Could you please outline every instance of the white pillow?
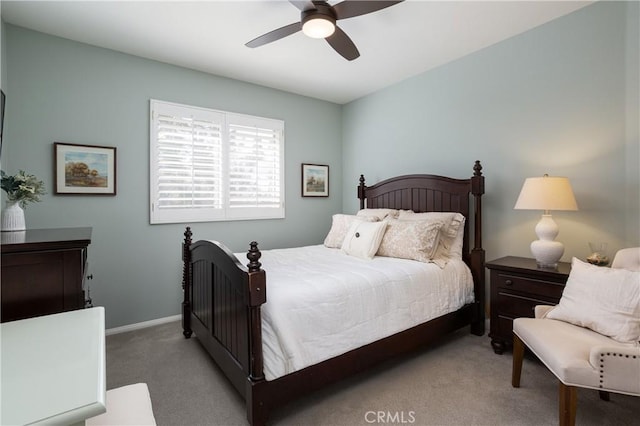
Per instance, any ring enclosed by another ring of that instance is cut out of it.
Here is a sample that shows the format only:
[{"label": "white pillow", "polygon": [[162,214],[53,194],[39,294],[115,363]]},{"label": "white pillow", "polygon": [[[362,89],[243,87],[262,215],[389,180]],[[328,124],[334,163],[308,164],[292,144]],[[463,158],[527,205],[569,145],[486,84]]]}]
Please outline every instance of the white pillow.
[{"label": "white pillow", "polygon": [[387,222],[368,222],[354,221],[348,231],[342,245],[342,250],[349,255],[365,259],[372,259],[375,255],[379,247],[385,232],[387,226]]},{"label": "white pillow", "polygon": [[392,219],[387,221],[388,225],[377,253],[377,255],[382,256],[416,260],[423,262],[431,262],[437,252],[440,233],[444,223],[440,221],[401,221]]},{"label": "white pillow", "polygon": [[546,318],[555,319],[588,328],[621,342],[638,342],[640,338],[640,272],[623,269],[601,267],[589,264],[573,257],[571,271],[561,299],[558,305],[548,312]]},{"label": "white pillow", "polygon": [[358,217],[354,215],[338,214],[334,214],[332,217],[332,226],[324,241],[324,246],[331,248],[341,248],[343,242],[349,228],[354,221],[362,221],[373,222],[377,220],[375,217]]},{"label": "white pillow", "polygon": [[398,220],[425,221],[443,221],[444,225],[440,236],[438,253],[434,258],[441,259],[442,263],[446,264],[450,258],[462,259],[462,254],[464,235],[464,229],[465,217],[461,213],[455,212],[432,212],[416,213],[410,210],[400,210],[398,216]]},{"label": "white pillow", "polygon": [[372,209],[366,208],[368,209],[362,209],[358,211],[356,215],[359,217],[373,217],[378,220],[382,220],[386,218],[396,218],[398,214],[398,210],[385,208],[370,208]]}]

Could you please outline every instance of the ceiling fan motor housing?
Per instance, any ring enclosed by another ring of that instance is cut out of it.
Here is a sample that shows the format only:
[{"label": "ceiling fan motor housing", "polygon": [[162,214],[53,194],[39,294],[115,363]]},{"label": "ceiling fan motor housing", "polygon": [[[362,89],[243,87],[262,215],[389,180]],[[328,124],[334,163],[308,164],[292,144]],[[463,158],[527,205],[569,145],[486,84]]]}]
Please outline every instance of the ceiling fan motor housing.
[{"label": "ceiling fan motor housing", "polygon": [[336,23],[336,16],[335,12],[332,7],[325,4],[314,4],[315,8],[302,11],[301,14],[301,21],[303,28],[306,23],[313,20],[320,19],[328,21],[335,27]]}]

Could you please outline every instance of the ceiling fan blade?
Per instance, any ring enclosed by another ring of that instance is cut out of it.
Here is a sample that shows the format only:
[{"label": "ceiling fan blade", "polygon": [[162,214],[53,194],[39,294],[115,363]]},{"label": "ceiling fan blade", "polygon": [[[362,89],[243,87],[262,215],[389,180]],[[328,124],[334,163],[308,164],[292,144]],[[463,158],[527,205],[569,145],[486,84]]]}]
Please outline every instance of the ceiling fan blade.
[{"label": "ceiling fan blade", "polygon": [[298,0],[289,0],[289,2],[297,8],[302,11],[305,11],[310,9],[314,9],[315,7],[312,1]]},{"label": "ceiling fan blade", "polygon": [[285,37],[295,33],[302,29],[302,25],[300,22],[296,22],[269,32],[250,41],[245,46],[253,48],[267,44]]},{"label": "ceiling fan blade", "polygon": [[338,20],[345,19],[370,13],[392,6],[403,1],[403,0],[390,1],[376,0],[371,1],[357,0],[346,0],[333,6],[335,12]]},{"label": "ceiling fan blade", "polygon": [[355,59],[360,56],[359,52],[357,48],[353,42],[343,30],[336,26],[335,31],[332,35],[326,38],[326,41],[330,44],[332,48],[346,59],[350,61]]}]

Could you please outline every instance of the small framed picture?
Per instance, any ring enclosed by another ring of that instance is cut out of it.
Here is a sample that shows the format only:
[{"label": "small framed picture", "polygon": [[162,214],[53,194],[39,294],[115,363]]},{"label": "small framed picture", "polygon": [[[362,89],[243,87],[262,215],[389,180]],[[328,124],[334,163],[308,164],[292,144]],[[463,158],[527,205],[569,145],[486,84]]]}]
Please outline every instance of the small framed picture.
[{"label": "small framed picture", "polygon": [[55,194],[116,195],[116,147],[110,147],[54,142],[55,172]]},{"label": "small framed picture", "polygon": [[329,165],[306,164],[302,164],[302,197],[329,197]]}]

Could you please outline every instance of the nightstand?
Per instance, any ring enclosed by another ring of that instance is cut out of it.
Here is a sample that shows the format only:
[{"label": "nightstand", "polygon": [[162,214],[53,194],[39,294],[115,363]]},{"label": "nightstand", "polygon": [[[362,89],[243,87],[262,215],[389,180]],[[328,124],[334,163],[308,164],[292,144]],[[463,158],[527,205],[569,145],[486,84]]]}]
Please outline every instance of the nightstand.
[{"label": "nightstand", "polygon": [[485,263],[490,272],[490,332],[491,344],[495,353],[502,354],[505,348],[511,346],[513,338],[512,333],[513,319],[520,317],[534,317],[534,306],[539,305],[554,305],[559,302],[571,269],[570,263],[559,262],[556,269],[538,268],[535,259],[509,256]]}]

